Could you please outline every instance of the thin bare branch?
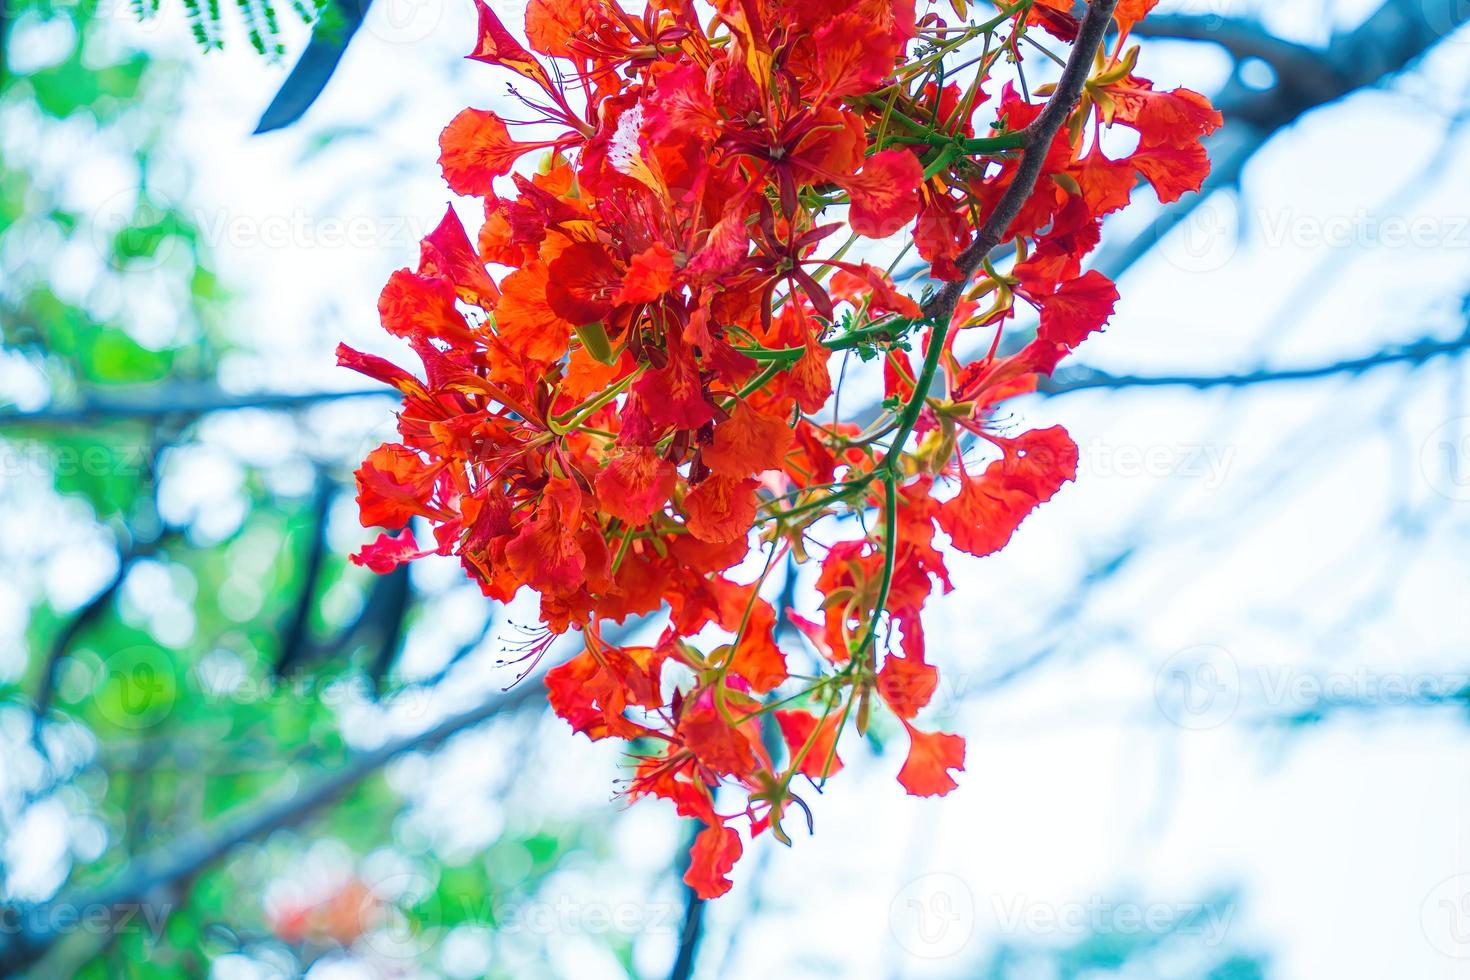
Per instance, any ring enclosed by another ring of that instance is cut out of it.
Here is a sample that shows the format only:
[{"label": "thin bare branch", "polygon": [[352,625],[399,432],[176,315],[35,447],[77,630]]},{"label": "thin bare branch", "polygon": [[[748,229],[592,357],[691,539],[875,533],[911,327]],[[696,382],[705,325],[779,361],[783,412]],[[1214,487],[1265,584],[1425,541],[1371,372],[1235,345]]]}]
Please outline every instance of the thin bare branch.
[{"label": "thin bare branch", "polygon": [[252,409],[297,410],[324,403],[371,397],[399,397],[398,393],[390,388],[364,389],[330,392],[230,394],[211,387],[184,386],[178,389],[163,388],[151,390],[147,398],[87,397],[79,405],[17,412],[0,413],[0,428],[35,426],[74,426],[105,422],[134,420],[149,421],[168,418],[189,419],[216,412]]},{"label": "thin bare branch", "polygon": [[1037,392],[1053,396],[1082,391],[1174,387],[1183,387],[1201,390],[1220,388],[1241,388],[1274,383],[1315,380],[1333,377],[1359,375],[1378,368],[1399,365],[1417,366],[1440,356],[1460,356],[1470,349],[1470,332],[1454,340],[1446,341],[1427,338],[1362,357],[1308,367],[1284,369],[1262,369],[1248,372],[1205,375],[1116,375],[1094,370],[1064,372],[1061,376],[1040,381]]}]

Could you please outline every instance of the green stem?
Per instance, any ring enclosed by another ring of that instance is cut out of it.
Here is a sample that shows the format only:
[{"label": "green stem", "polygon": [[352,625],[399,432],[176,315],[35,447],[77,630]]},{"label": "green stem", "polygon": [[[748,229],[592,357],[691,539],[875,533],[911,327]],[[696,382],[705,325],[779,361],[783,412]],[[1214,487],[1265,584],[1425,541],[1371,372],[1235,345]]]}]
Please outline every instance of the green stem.
[{"label": "green stem", "polygon": [[951,318],[946,318],[935,324],[928,349],[912,397],[905,405],[887,454],[876,475],[885,483],[884,567],[878,595],[864,640],[854,657],[865,655],[875,642],[879,618],[886,607],[891,590],[896,561],[897,539],[897,486],[899,474],[897,465],[902,456],[903,447],[916,425],[938,370],[951,325]]}]

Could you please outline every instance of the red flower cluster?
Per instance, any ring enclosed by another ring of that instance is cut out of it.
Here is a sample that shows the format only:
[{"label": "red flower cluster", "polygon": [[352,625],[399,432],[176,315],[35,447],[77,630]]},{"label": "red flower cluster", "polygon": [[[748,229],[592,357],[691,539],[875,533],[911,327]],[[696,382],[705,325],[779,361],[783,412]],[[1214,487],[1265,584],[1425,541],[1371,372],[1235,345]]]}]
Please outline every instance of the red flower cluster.
[{"label": "red flower cluster", "polygon": [[[1113,49],[1079,52],[1090,73],[1063,126],[1040,129],[1049,91],[998,79],[1019,72],[1022,35],[1037,24],[1065,42],[1080,35],[1068,1],[1032,0],[982,22],[916,14],[914,0],[864,0],[841,9],[815,0],[719,0],[707,25],[685,0],[655,0],[640,18],[609,0],[529,0],[524,45],[482,4],[474,59],[514,71],[537,135],[512,139],[509,122],[489,110],[465,109],[443,130],[440,162],[451,190],[484,199],[484,222],[473,242],[452,210],[423,244],[418,269],[394,272],[379,301],[382,324],[420,356],[424,377],[343,346],[340,362],[401,391],[400,441],[374,450],[357,473],[363,525],[392,528],[354,559],[380,572],[429,552],[456,556],[489,598],[506,602],[526,586],[538,593],[545,632],[532,657],[568,628],[582,631],[584,651],[545,675],[552,708],[587,737],[628,739],[636,760],[627,796],[660,796],[703,823],[687,879],[703,897],[722,894],[742,846],[735,819],[782,839],[798,776],[817,785],[842,768],[837,742],[850,723],[863,733],[876,697],[911,739],[899,780],[912,795],[946,794],[965,760],[963,739],[915,727],[939,680],[924,648],[920,612],[934,589],[950,589],[939,530],[953,548],[983,557],[1002,548],[1025,517],[1075,475],[1078,450],[1061,428],[1002,435],[989,420],[1001,400],[1024,393],[1111,315],[1118,293],[1102,274],[1081,271],[1105,215],[1124,207],[1141,175],[1165,202],[1199,187],[1209,167],[1199,140],[1221,124],[1204,98],[1186,90],[1160,92],[1135,74],[1126,31],[1153,3],[1123,0]],[[913,225],[909,240],[935,280],[965,285],[958,302],[907,297],[885,271],[846,255]],[[881,359],[887,401],[867,428],[834,416],[834,351]],[[820,622],[772,605],[761,587],[785,558],[819,563]],[[606,640],[604,624],[658,613],[668,622],[655,644],[628,648]],[[1015,258],[1006,265],[976,238],[1016,184],[1025,197],[1000,237]],[[1036,338],[1005,357],[997,352],[1018,299],[1037,312]],[[789,624],[819,665],[797,678],[776,639]],[[1110,158],[1100,134],[1116,125],[1137,131],[1133,152]],[[433,527],[434,546],[422,550],[408,526],[417,517]],[[964,454],[976,444],[994,448],[994,460],[977,471]],[[962,356],[958,338],[985,331],[980,356]],[[765,558],[755,578],[733,571],[756,552]],[[851,514],[865,517],[857,537],[839,538]]]}]

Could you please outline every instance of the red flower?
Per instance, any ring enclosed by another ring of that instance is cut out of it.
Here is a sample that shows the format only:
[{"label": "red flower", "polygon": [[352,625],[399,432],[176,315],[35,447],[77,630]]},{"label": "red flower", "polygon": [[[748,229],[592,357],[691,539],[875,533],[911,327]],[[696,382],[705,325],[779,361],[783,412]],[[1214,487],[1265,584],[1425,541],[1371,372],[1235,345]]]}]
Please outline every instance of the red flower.
[{"label": "red flower", "polygon": [[1002,459],[990,464],[982,476],[964,479],[959,496],[939,506],[938,523],[952,537],[955,547],[981,558],[1003,548],[1024,519],[1040,504],[1050,499],[1064,483],[1075,478],[1078,458],[1077,448],[1061,427],[1027,432],[1015,440],[994,439],[1004,452]]},{"label": "red flower", "polygon": [[633,447],[616,453],[607,467],[598,474],[596,481],[598,505],[603,511],[636,527],[645,525],[669,500],[678,473],[672,464],[658,457],[652,450],[642,447]]},{"label": "red flower", "polygon": [[571,324],[558,315],[551,305],[548,286],[550,279],[549,269],[540,262],[531,262],[507,276],[501,283],[502,296],[495,310],[495,333],[506,349],[526,359],[548,363],[562,356],[568,348]]},{"label": "red flower", "polygon": [[418,452],[401,445],[385,444],[372,451],[356,473],[358,492],[357,501],[363,526],[403,527],[415,516],[432,516],[436,513],[429,502],[442,466],[424,462]]},{"label": "red flower", "polygon": [[456,291],[452,282],[443,278],[415,274],[405,268],[393,273],[380,296],[378,306],[382,325],[386,331],[396,336],[410,339],[437,338],[462,340],[468,337],[469,329],[455,305]]},{"label": "red flower", "polygon": [[[743,845],[734,820],[783,840],[799,774],[818,784],[844,767],[835,750],[849,723],[865,732],[873,709],[896,716],[912,740],[898,780],[915,796],[946,794],[964,764],[964,739],[912,726],[939,689],[941,662],[929,662],[921,614],[934,594],[951,591],[947,549],[987,556],[1005,545],[1025,518],[1076,475],[1078,451],[1061,427],[997,437],[993,416],[1111,319],[1119,296],[1112,281],[1085,267],[1106,216],[1125,207],[1141,175],[1164,202],[1201,187],[1209,168],[1202,142],[1222,121],[1204,98],[1187,90],[1155,91],[1121,43],[1152,0],[1122,0],[1111,46],[1076,54],[1094,67],[1080,103],[1046,143],[1015,138],[1052,118],[1017,82],[1026,33],[1038,24],[1065,41],[1079,36],[1071,2],[1040,0],[978,28],[925,9],[921,44],[913,0],[862,0],[838,10],[815,0],[721,2],[708,25],[689,4],[656,3],[637,13],[608,0],[530,0],[524,45],[478,0],[479,34],[470,58],[507,69],[525,87],[515,122],[480,108],[461,111],[440,134],[440,163],[451,190],[483,198],[484,223],[471,237],[451,207],[421,245],[418,267],[393,272],[378,301],[382,325],[419,359],[415,370],[341,346],[337,361],[400,392],[399,439],[371,452],[356,473],[362,522],[389,529],[351,559],[383,574],[431,552],[454,557],[490,601],[506,602],[527,587],[539,594],[542,627],[522,658],[533,666],[560,633],[580,631],[583,650],[545,673],[548,703],[578,733],[637,744],[627,798],[656,797],[703,823],[685,879],[702,897],[723,895]],[[847,256],[855,237],[887,238],[909,225],[929,276],[961,287],[922,293],[874,265]],[[777,637],[776,572],[819,560],[814,595],[799,586],[780,614],[813,649],[817,676],[794,675]],[[657,644],[620,647],[603,642],[600,624],[653,614],[668,618]],[[985,264],[969,253],[979,231],[1019,188],[1021,207]],[[1038,311],[1036,337],[1015,353],[999,353],[1020,300]],[[884,405],[862,420],[839,386],[864,369]],[[971,63],[978,75],[939,70],[972,55],[943,41],[962,29],[996,56]],[[978,475],[966,474],[963,435],[986,439],[1002,453]],[[1138,148],[1118,161],[1103,154],[1102,131],[1118,124],[1138,132]],[[954,337],[972,326],[990,332],[978,358]],[[772,715],[786,747],[782,766],[767,751]],[[421,549],[408,524],[430,526],[434,547]],[[940,503],[935,490],[958,476],[958,494]],[[521,121],[539,126],[535,140],[512,138]]]}]

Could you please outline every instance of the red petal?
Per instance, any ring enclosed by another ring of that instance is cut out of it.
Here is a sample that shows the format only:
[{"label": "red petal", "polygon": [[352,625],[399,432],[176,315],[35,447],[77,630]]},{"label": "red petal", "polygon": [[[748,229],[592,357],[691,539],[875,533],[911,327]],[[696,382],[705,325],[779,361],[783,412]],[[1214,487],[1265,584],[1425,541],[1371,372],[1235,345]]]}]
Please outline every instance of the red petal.
[{"label": "red petal", "polygon": [[757,505],[755,491],[758,484],[752,479],[737,480],[715,474],[690,491],[683,503],[687,529],[698,539],[714,543],[730,541],[746,536],[753,524]]},{"label": "red petal", "polygon": [[354,349],[345,344],[339,343],[336,352],[338,365],[348,368],[373,379],[397,388],[401,392],[426,397],[427,393],[422,382],[412,374],[382,357],[361,352]]},{"label": "red petal", "polygon": [[392,335],[413,340],[429,337],[463,340],[469,338],[469,328],[455,305],[457,295],[452,283],[440,277],[419,275],[405,269],[393,272],[380,294],[378,306],[382,327]]},{"label": "red petal", "polygon": [[385,574],[392,571],[400,565],[431,553],[420,550],[411,529],[405,528],[398,536],[391,536],[384,532],[375,540],[350,557],[353,563],[369,569],[378,574]]},{"label": "red petal", "polygon": [[596,478],[597,504],[599,509],[636,527],[644,525],[670,498],[677,474],[673,464],[659,457],[650,449],[639,447],[619,453]]},{"label": "red petal", "polygon": [[770,603],[758,597],[752,601],[751,588],[732,587],[723,592],[720,598],[720,625],[727,630],[740,633],[740,641],[730,659],[731,671],[748,681],[753,691],[764,692],[773,689],[789,677],[785,658],[776,643],[774,635],[775,613]]},{"label": "red petal", "polygon": [[574,52],[570,42],[579,35],[586,33],[591,17],[591,5],[584,0],[530,0],[526,7],[525,24],[527,37],[533,49],[544,54],[560,57],[572,57]]},{"label": "red petal", "polygon": [[849,10],[834,17],[815,33],[813,40],[817,50],[817,67],[824,96],[858,95],[874,89],[893,69],[899,44],[892,34],[872,18],[859,11]]},{"label": "red petal", "polygon": [[738,832],[727,827],[709,827],[699,834],[691,850],[691,863],[683,879],[701,899],[709,900],[726,894],[734,885],[726,876],[744,851]]},{"label": "red petal", "polygon": [[915,217],[919,207],[918,189],[923,177],[923,170],[916,156],[907,150],[888,149],[869,157],[859,174],[839,181],[850,196],[849,224],[855,232],[870,238],[883,238],[896,232]]},{"label": "red petal", "polygon": [[1120,0],[1114,12],[1114,17],[1118,24],[1121,32],[1125,34],[1129,32],[1136,23],[1141,20],[1158,4],[1159,0]]},{"label": "red petal", "polygon": [[1166,204],[1176,201],[1186,193],[1199,191],[1211,168],[1206,149],[1196,142],[1180,146],[1169,145],[1141,146],[1127,161],[1153,185],[1160,202]]},{"label": "red petal", "polygon": [[621,288],[614,298],[616,304],[648,303],[658,299],[671,289],[674,279],[675,265],[672,252],[663,244],[654,244],[644,251],[634,256],[630,263]]},{"label": "red petal", "polygon": [[834,299],[851,301],[854,306],[860,306],[865,298],[868,302],[868,310],[873,313],[895,313],[903,317],[918,318],[922,312],[918,304],[902,292],[885,272],[863,262],[855,270],[844,268],[834,274],[829,292]]},{"label": "red petal", "polygon": [[803,758],[798,771],[812,779],[821,779],[834,775],[844,767],[835,750],[842,713],[834,711],[823,720],[805,711],[775,711],[775,718],[793,760],[812,739],[812,743]]},{"label": "red petal", "polygon": [[461,222],[451,205],[435,230],[422,241],[419,274],[445,278],[454,284],[461,299],[469,303],[487,308],[492,307],[499,295],[499,290],[486,271]]},{"label": "red petal", "polygon": [[511,570],[531,587],[543,592],[564,592],[576,590],[583,584],[587,559],[576,534],[581,524],[581,491],[566,478],[555,478],[547,484],[535,516],[521,525],[519,533],[506,544],[505,555]]},{"label": "red petal", "polygon": [[712,228],[702,249],[693,257],[687,268],[689,274],[712,279],[730,271],[746,257],[749,247],[749,237],[744,224],[744,212],[736,201]]},{"label": "red petal", "polygon": [[712,472],[735,478],[751,476],[780,466],[794,439],[794,434],[784,419],[770,417],[757,411],[746,401],[739,401],[730,417],[714,427],[713,441],[701,450],[702,459]]},{"label": "red petal", "polygon": [[566,247],[547,267],[546,299],[549,307],[558,317],[574,325],[586,325],[602,320],[612,308],[612,299],[621,286],[621,275],[617,267],[600,246],[589,242],[577,242]]},{"label": "red petal", "polygon": [[[743,778],[752,774],[760,767],[749,734],[740,727],[733,727],[721,712],[716,709],[706,693],[704,701],[687,709],[678,722],[678,734],[702,765],[719,774]],[[752,727],[758,737],[758,725]]]},{"label": "red petal", "polygon": [[1111,315],[1119,296],[1115,284],[1100,272],[1090,270],[1080,278],[1063,283],[1052,296],[1038,300],[1041,310],[1037,339],[1024,352],[1024,360],[1034,371],[1050,374],[1059,361],[1074,349],[1091,333],[1101,328]]},{"label": "red petal", "polygon": [[525,153],[554,145],[550,142],[521,143],[510,138],[506,125],[496,114],[487,110],[467,108],[454,117],[441,133],[439,159],[445,180],[456,194],[487,196],[494,194],[493,178],[509,173],[518,158]]},{"label": "red petal", "polygon": [[572,326],[553,311],[548,302],[548,270],[543,263],[535,261],[511,273],[501,283],[502,297],[495,311],[495,331],[507,347],[526,358],[548,363],[559,358],[568,350]]},{"label": "red petal", "polygon": [[645,415],[655,426],[672,426],[685,429],[697,429],[714,417],[714,410],[705,394],[698,367],[691,356],[682,348],[677,351],[670,350],[671,362],[662,369],[647,371],[633,386],[637,403]]},{"label": "red petal", "polygon": [[919,213],[913,235],[916,247],[921,257],[930,263],[934,277],[948,281],[960,280],[963,276],[955,261],[969,243],[971,236],[968,223],[956,204],[947,198],[934,201],[926,201]]},{"label": "red petal", "polygon": [[475,48],[468,58],[490,64],[500,65],[538,82],[545,87],[549,87],[551,83],[545,71],[532,55],[520,44],[483,0],[475,0],[479,21],[479,38]]},{"label": "red petal", "polygon": [[957,497],[939,506],[938,523],[952,537],[955,547],[982,558],[1003,548],[1024,519],[1041,503],[1049,500],[1064,483],[1075,478],[1078,456],[1077,447],[1060,426],[1026,433],[1009,444],[1005,457],[990,464],[983,476],[967,479]]},{"label": "red petal", "polygon": [[901,718],[911,719],[930,702],[938,684],[938,670],[919,659],[889,655],[877,676],[877,689],[892,711]]},{"label": "red petal", "polygon": [[399,444],[384,444],[373,450],[356,472],[357,494],[361,523],[366,527],[402,528],[415,516],[428,513],[428,501],[434,489],[435,478],[442,466],[427,464],[417,452]]},{"label": "red petal", "polygon": [[1073,174],[1082,190],[1084,201],[1091,215],[1100,217],[1121,209],[1128,204],[1137,181],[1134,166],[1125,160],[1113,161],[1102,153],[1100,146],[1095,146]]},{"label": "red petal", "polygon": [[965,741],[961,736],[939,732],[925,733],[904,722],[911,739],[911,747],[906,761],[897,778],[910,795],[924,797],[945,795],[958,786],[948,770],[964,771]]},{"label": "red petal", "polygon": [[814,413],[820,410],[832,394],[833,386],[828,364],[832,352],[813,337],[808,337],[806,345],[807,351],[786,374],[786,394],[795,399],[805,413]]}]

